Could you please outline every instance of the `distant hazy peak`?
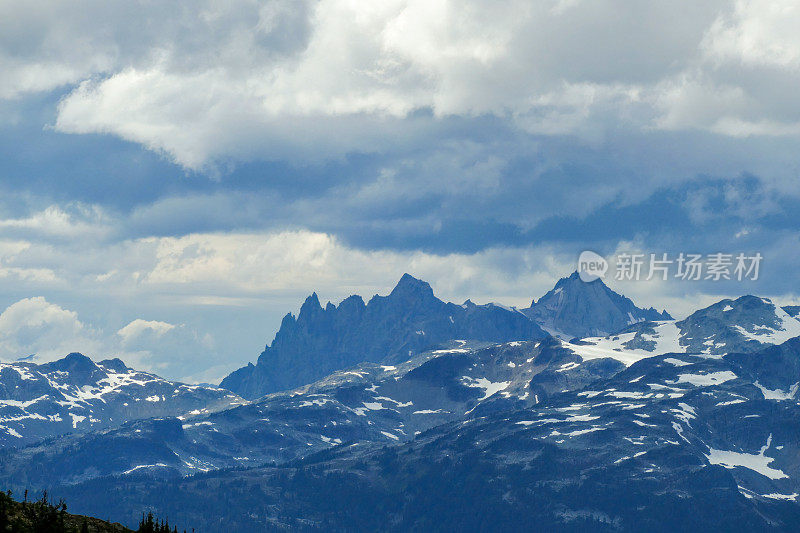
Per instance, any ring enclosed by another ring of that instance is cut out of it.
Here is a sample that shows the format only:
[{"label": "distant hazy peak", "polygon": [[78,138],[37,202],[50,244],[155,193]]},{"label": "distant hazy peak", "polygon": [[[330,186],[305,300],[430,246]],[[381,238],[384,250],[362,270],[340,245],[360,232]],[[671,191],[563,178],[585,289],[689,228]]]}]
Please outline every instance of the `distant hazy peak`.
[{"label": "distant hazy peak", "polygon": [[416,294],[429,296],[433,296],[433,291],[429,283],[414,277],[405,272],[389,295],[394,296],[405,294]]},{"label": "distant hazy peak", "polygon": [[613,291],[600,278],[590,282],[582,281],[577,271],[568,276],[559,280],[554,287],[538,300],[533,301],[531,307],[522,311],[547,331],[554,335],[566,338],[608,335],[635,323],[651,320],[669,320],[673,318],[665,311],[659,313],[655,308],[640,309],[628,298]]}]

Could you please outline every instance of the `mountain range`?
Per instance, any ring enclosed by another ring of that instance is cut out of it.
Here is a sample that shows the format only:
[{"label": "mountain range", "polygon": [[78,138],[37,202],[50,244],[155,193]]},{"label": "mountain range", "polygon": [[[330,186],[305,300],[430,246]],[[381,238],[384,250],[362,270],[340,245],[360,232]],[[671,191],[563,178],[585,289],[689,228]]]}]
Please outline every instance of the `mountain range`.
[{"label": "mountain range", "polygon": [[583,350],[604,353],[609,350],[640,354],[660,354],[672,352],[719,354],[734,352],[752,352],[770,345],[779,344],[800,335],[800,320],[768,299],[751,296],[744,296],[734,300],[726,299],[693,313],[682,321],[669,320],[657,322],[648,321],[636,323],[610,336],[582,339],[578,344],[585,346]]},{"label": "mountain range", "polygon": [[[549,531],[795,531],[800,524],[800,463],[800,413],[795,398],[800,341],[796,339],[752,354],[656,356],[644,358],[609,378],[600,378],[586,386],[559,394],[531,407],[497,411],[437,426],[393,447],[381,442],[346,442],[300,460],[246,469],[218,470],[178,480],[151,476],[99,479],[63,488],[69,496],[96,495],[88,509],[111,508],[118,517],[134,506],[152,503],[151,491],[165,496],[158,509],[184,521],[195,521],[215,530],[206,509],[223,512],[231,519],[225,524],[237,531],[290,530],[430,530],[434,531],[530,529],[531,525]],[[123,493],[131,500],[119,503]]]},{"label": "mountain range", "polygon": [[118,426],[130,420],[179,415],[191,412],[198,414],[229,408],[244,403],[243,399],[226,390],[215,387],[189,385],[172,382],[149,373],[137,371],[128,367],[119,359],[104,360],[96,363],[80,353],[73,353],[60,360],[44,364],[24,362],[12,363],[0,363],[0,446],[20,446],[62,434],[90,432]]},{"label": "mountain range", "polygon": [[[599,281],[584,283],[573,274],[528,309],[518,310],[497,305],[453,304],[436,299],[429,285],[406,275],[388,297],[375,296],[366,305],[358,296],[323,308],[315,294],[307,299],[297,317],[288,314],[273,342],[237,383],[230,375],[222,384],[243,383],[248,401],[224,389],[176,384],[126,367],[118,359],[96,363],[76,353],[48,365],[16,363],[0,367],[0,429],[12,430],[0,444],[0,484],[20,491],[30,487],[66,497],[78,512],[106,516],[133,526],[144,508],[205,531],[326,530],[500,530],[536,527],[558,531],[795,530],[800,526],[800,326],[796,309],[753,296],[723,300],[677,321],[664,312],[640,309]],[[311,379],[311,365],[326,365],[326,374]],[[287,375],[278,372],[295,361],[301,370]]]},{"label": "mountain range", "polygon": [[374,296],[366,305],[360,296],[350,296],[337,306],[329,302],[323,309],[315,292],[305,300],[297,317],[291,314],[285,316],[273,341],[258,358],[257,362],[237,370],[223,380],[221,386],[250,399],[312,382],[338,369],[362,362],[391,363],[405,360],[420,352],[452,339],[492,342],[541,339],[549,333],[566,338],[610,333],[642,321],[672,319],[667,313],[636,307],[633,302],[609,289],[600,279],[586,284],[575,273],[560,282],[529,309],[521,310],[496,304],[477,305],[468,300],[462,305],[444,302],[436,298],[429,284],[405,273],[388,297]]},{"label": "mountain range", "polygon": [[[535,405],[552,395],[579,388],[599,378],[612,376],[626,366],[612,359],[585,361],[554,338],[544,340],[501,344],[467,344],[464,340],[450,348],[426,352],[394,367],[366,362],[295,390],[268,395],[254,402],[222,411],[199,415],[137,420],[90,437],[74,435],[9,452],[3,458],[0,475],[8,481],[24,479],[34,486],[50,482],[68,483],[108,476],[138,476],[175,477],[227,468],[256,467],[268,462],[281,463],[345,443],[374,442],[390,445],[412,440],[420,433],[447,422],[482,416],[486,413]],[[34,477],[25,468],[34,457],[39,465]]]}]

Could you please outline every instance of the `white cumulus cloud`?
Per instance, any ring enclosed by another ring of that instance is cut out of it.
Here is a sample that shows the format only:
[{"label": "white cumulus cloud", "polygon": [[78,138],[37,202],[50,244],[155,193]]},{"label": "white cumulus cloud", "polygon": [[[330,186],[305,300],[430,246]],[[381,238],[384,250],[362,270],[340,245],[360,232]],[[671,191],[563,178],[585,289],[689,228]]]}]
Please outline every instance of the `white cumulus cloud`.
[{"label": "white cumulus cloud", "polygon": [[161,337],[168,332],[174,329],[176,325],[161,321],[146,320],[138,318],[132,321],[116,332],[121,337],[124,343],[128,343],[138,338],[145,333],[151,333],[157,337]]},{"label": "white cumulus cloud", "polygon": [[0,360],[11,361],[35,355],[34,360],[38,362],[54,360],[74,351],[82,351],[93,352],[99,345],[94,332],[80,321],[76,313],[49,302],[43,297],[24,298],[8,307],[0,314]]},{"label": "white cumulus cloud", "polygon": [[[422,142],[434,122],[453,116],[470,117],[493,115],[524,132],[546,135],[574,134],[590,139],[602,138],[607,130],[698,129],[726,136],[798,135],[800,113],[793,93],[798,81],[800,11],[793,2],[712,0],[707,2],[631,3],[620,0],[512,2],[417,0],[360,3],[347,0],[297,1],[193,0],[185,4],[91,0],[78,10],[59,2],[36,0],[20,5],[6,2],[0,9],[0,65],[3,69],[0,97],[10,98],[63,86],[72,88],[59,105],[56,128],[69,133],[110,133],[141,144],[195,170],[228,159],[287,158],[296,161],[394,149],[398,142]],[[414,114],[420,110],[431,111],[427,118]]]}]

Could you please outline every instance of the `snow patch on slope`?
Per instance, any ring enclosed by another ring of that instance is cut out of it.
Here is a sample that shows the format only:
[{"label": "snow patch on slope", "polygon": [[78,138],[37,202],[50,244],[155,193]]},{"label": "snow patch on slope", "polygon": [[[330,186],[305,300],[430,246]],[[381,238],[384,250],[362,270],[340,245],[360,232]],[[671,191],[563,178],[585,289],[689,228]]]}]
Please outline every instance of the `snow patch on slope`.
[{"label": "snow patch on slope", "polygon": [[484,391],[484,396],[479,400],[481,401],[486,399],[498,392],[506,389],[511,383],[510,381],[502,382],[492,382],[485,378],[474,378],[467,376],[462,377],[462,381],[466,386],[471,387],[482,388]]},{"label": "snow patch on slope", "polygon": [[769,466],[775,459],[764,455],[771,445],[772,439],[772,433],[768,438],[765,446],[761,448],[758,454],[753,454],[731,451],[720,450],[709,448],[709,452],[706,456],[710,463],[716,465],[721,465],[729,469],[740,467],[747,468],[773,480],[789,478],[789,476],[782,471]]},{"label": "snow patch on slope", "polygon": [[582,339],[583,344],[573,344],[565,341],[563,345],[579,355],[585,360],[603,358],[612,358],[628,366],[645,358],[666,353],[686,353],[686,347],[680,345],[680,331],[674,321],[663,321],[654,326],[655,334],[642,334],[642,340],[655,342],[653,350],[633,349],[626,348],[625,344],[633,340],[636,335],[635,331],[606,337],[593,337]]},{"label": "snow patch on slope", "polygon": [[757,380],[754,384],[762,393],[767,400],[773,400],[782,401],[795,399],[795,397],[800,387],[800,381],[791,386],[789,390],[785,392],[779,389],[772,390],[762,386]]},{"label": "snow patch on slope", "polygon": [[[800,321],[792,317],[784,310],[779,306],[775,305],[775,313],[780,323],[777,328],[760,327],[758,330],[751,332],[738,325],[733,326],[737,331],[747,338],[763,344],[781,344],[792,338],[800,336]],[[765,301],[772,303],[768,300]]]}]

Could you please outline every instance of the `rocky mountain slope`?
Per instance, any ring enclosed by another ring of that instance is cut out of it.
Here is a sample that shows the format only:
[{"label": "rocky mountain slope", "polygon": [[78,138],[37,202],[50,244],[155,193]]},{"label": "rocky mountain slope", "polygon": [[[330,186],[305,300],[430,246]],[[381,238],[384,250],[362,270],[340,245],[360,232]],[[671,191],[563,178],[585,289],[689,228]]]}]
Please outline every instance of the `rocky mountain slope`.
[{"label": "rocky mountain slope", "polygon": [[186,385],[169,381],[152,374],[131,369],[118,359],[105,360],[97,363],[79,353],[73,353],[60,360],[44,364],[24,363],[0,363],[0,447],[25,445],[47,438],[68,433],[81,433],[119,426],[132,420],[154,417],[176,416],[193,411],[198,414],[220,410],[245,403],[243,399],[226,390],[214,387]]},{"label": "rocky mountain slope", "polygon": [[274,340],[259,357],[255,365],[251,364],[234,372],[223,380],[221,386],[250,399],[314,382],[336,370],[349,367],[360,362],[382,362],[403,361],[442,342],[457,339],[497,342],[538,339],[547,335],[519,311],[495,305],[476,305],[468,301],[462,305],[444,302],[435,297],[429,284],[405,274],[388,296],[374,296],[366,305],[360,296],[351,296],[336,306],[329,302],[323,309],[316,294],[312,294],[303,304],[297,317],[287,313]]},{"label": "rocky mountain slope", "polygon": [[[578,388],[621,371],[626,365],[612,359],[584,360],[554,338],[539,341],[515,342],[499,345],[456,342],[449,348],[426,352],[395,366],[366,363],[334,374],[314,384],[291,391],[269,395],[253,403],[215,413],[187,417],[138,420],[104,433],[64,437],[0,455],[0,479],[32,486],[58,482],[67,484],[105,476],[137,477],[142,476],[175,477],[228,468],[254,467],[269,462],[281,463],[347,443],[381,443],[388,446],[412,440],[419,434],[443,423],[482,416],[490,412],[534,405],[554,394]],[[31,473],[27,465],[35,458],[39,467]]]},{"label": "rocky mountain slope", "polygon": [[665,311],[659,312],[652,308],[646,309],[639,308],[629,299],[613,291],[600,279],[589,282],[582,281],[578,273],[573,274],[558,281],[553,289],[522,311],[535,322],[551,334],[567,340],[578,337],[599,336],[609,335],[638,322],[668,320],[673,318]]},{"label": "rocky mountain slope", "polygon": [[784,306],[783,308],[791,317],[796,318],[800,318],[800,306]]},{"label": "rocky mountain slope", "polygon": [[[243,532],[285,528],[316,530],[428,530],[529,528],[531,523],[548,530],[571,531],[793,531],[800,527],[800,407],[796,395],[800,382],[800,339],[747,354],[669,354],[643,358],[616,374],[518,409],[490,410],[477,416],[439,425],[393,447],[382,442],[344,443],[299,461],[247,469],[216,471],[183,479],[151,477],[101,478],[60,488],[68,495],[82,495],[88,510],[107,506],[116,517],[159,496],[159,511],[219,531],[207,509],[225,509],[229,526]],[[115,496],[122,486],[133,496],[122,502]]]},{"label": "rocky mountain slope", "polygon": [[754,296],[744,296],[734,300],[726,299],[695,312],[685,319],[680,321],[640,322],[611,336],[583,339],[573,346],[582,353],[598,356],[619,353],[630,353],[642,356],[675,352],[715,354],[734,352],[753,352],[800,335],[800,320],[791,316],[785,310],[767,299]]},{"label": "rocky mountain slope", "polygon": [[558,282],[555,287],[529,308],[521,311],[496,304],[478,305],[468,301],[461,305],[443,302],[434,296],[429,284],[405,274],[389,296],[375,296],[366,305],[360,296],[351,296],[336,306],[329,302],[323,309],[315,293],[305,301],[298,316],[286,315],[274,340],[259,357],[257,362],[236,371],[223,380],[222,386],[250,399],[313,382],[336,370],[362,362],[387,363],[401,361],[443,342],[455,339],[491,342],[541,339],[547,332],[565,339],[611,333],[642,321],[671,319],[668,313],[636,307],[631,300],[609,289],[600,279],[586,284],[575,274]]}]

